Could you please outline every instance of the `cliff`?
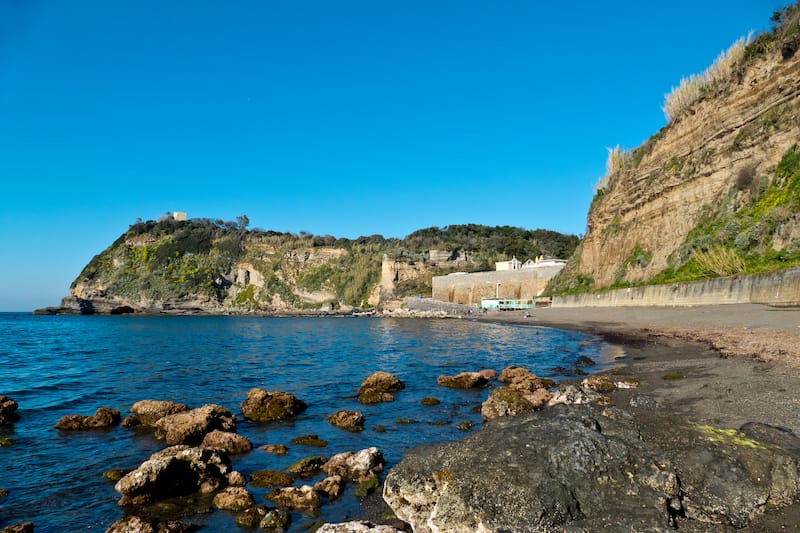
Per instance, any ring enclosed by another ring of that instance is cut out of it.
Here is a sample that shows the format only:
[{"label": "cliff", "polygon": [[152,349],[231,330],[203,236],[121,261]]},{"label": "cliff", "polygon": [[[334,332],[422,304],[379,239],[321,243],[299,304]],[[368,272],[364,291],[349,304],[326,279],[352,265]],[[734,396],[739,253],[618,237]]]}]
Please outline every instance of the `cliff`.
[{"label": "cliff", "polygon": [[741,40],[703,74],[683,81],[666,100],[667,125],[633,151],[614,150],[609,154],[608,172],[599,184],[589,211],[585,237],[564,271],[551,283],[550,292],[564,293],[779,270],[800,263],[800,154],[796,145],[800,139],[800,56],[795,53],[800,42],[800,9],[795,5],[774,14],[774,29],[747,43]]},{"label": "cliff", "polygon": [[430,295],[432,276],[457,270],[471,271],[489,268],[496,261],[516,253],[531,255],[571,253],[577,244],[578,238],[544,230],[530,231],[506,226],[495,228],[473,225],[430,228],[413,233],[404,239],[386,239],[379,235],[349,239],[246,229],[237,223],[199,219],[186,221],[166,220],[135,223],[109,247],[93,258],[71,285],[70,294],[54,312],[109,313],[151,312],[246,313],[270,313],[316,311],[349,311],[355,308],[396,305],[399,299],[408,295]]}]

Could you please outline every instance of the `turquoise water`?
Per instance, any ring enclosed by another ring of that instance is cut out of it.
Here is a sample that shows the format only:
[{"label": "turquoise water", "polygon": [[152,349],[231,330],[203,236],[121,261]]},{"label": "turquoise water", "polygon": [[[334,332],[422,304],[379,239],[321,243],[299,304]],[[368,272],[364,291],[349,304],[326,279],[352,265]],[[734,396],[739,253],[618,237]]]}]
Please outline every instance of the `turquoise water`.
[{"label": "turquoise water", "polygon": [[[132,404],[143,399],[171,400],[197,407],[209,402],[223,405],[241,418],[240,404],[251,387],[291,392],[309,404],[308,409],[291,422],[264,424],[239,423],[239,433],[250,438],[255,447],[251,453],[233,457],[233,467],[246,475],[259,469],[284,469],[301,457],[319,454],[329,457],[340,452],[378,446],[391,468],[411,446],[457,439],[465,435],[455,426],[466,419],[480,426],[481,416],[472,409],[488,397],[489,390],[457,391],[436,385],[437,375],[489,368],[499,371],[511,364],[526,366],[539,375],[562,378],[551,370],[556,366],[569,367],[580,355],[601,361],[607,347],[599,338],[554,329],[481,323],[469,321],[361,318],[133,317],[37,316],[0,312],[0,392],[18,401],[21,420],[9,427],[0,427],[0,436],[14,440],[12,445],[0,447],[0,487],[11,493],[0,501],[0,527],[23,520],[34,522],[37,531],[104,530],[125,513],[116,503],[119,496],[101,473],[111,468],[135,468],[165,444],[146,433],[116,427],[108,431],[64,432],[52,428],[61,416],[72,413],[91,415],[100,405],[117,409],[126,417]],[[376,370],[392,372],[407,384],[395,402],[370,406],[361,405],[353,398],[362,379]],[[321,519],[338,522],[359,515],[359,502],[350,486],[344,497],[323,506]],[[366,415],[366,429],[361,433],[349,433],[330,426],[324,418],[339,409],[359,410]],[[294,437],[312,433],[330,442],[325,449],[291,446],[288,456],[278,457],[255,448],[264,444],[287,444]],[[235,528],[233,515],[218,511],[189,518],[205,531],[223,531]],[[313,519],[294,513],[292,530],[299,530]],[[420,400],[429,395],[442,401],[435,407],[421,406]],[[248,487],[261,504],[267,490]],[[397,417],[418,420],[415,424],[398,424]],[[373,430],[378,424],[387,428],[383,434]],[[314,478],[296,483],[315,483]]]}]

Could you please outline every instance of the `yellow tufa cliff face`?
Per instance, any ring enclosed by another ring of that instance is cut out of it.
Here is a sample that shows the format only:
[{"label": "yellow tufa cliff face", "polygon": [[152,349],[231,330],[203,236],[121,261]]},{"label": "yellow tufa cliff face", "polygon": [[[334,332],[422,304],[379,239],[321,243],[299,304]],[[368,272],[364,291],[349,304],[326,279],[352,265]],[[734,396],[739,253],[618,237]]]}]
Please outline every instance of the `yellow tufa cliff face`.
[{"label": "yellow tufa cliff face", "polygon": [[[800,55],[777,44],[766,50],[752,51],[731,70],[730,79],[706,88],[700,99],[640,147],[628,153],[614,153],[618,157],[590,206],[585,237],[566,269],[553,285],[555,291],[583,290],[648,281],[665,272],[679,269],[706,245],[687,243],[705,221],[730,219],[732,234],[726,237],[712,236],[708,241],[731,248],[737,231],[743,231],[744,210],[776,180],[776,169],[784,156],[800,141]],[[780,248],[789,246],[800,237],[800,221],[791,213],[785,213],[770,243]],[[754,251],[738,249],[741,256]]]}]

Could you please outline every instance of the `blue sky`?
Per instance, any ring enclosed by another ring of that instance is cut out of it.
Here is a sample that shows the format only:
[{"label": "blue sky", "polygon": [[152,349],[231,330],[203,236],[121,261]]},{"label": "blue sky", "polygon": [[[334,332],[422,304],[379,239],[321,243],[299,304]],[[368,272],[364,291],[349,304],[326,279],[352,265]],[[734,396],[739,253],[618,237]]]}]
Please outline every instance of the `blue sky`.
[{"label": "blue sky", "polygon": [[257,228],[352,237],[377,233],[397,238],[424,227],[463,223],[517,226],[583,234],[594,182],[604,173],[607,146],[636,147],[663,126],[662,97],[684,76],[704,70],[717,54],[742,35],[769,27],[769,15],[787,1],[747,0],[570,2],[437,0],[377,1],[214,1],[0,0],[0,233],[2,245],[0,311],[25,310],[57,304],[84,265],[139,218],[154,219],[166,211],[187,211],[190,217],[233,219],[244,212]]}]

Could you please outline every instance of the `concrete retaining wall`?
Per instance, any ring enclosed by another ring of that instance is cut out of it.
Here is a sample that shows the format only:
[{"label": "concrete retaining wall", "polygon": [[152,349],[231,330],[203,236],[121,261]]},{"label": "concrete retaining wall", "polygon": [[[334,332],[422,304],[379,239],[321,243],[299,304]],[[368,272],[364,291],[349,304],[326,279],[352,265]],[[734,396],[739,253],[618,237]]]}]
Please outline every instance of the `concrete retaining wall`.
[{"label": "concrete retaining wall", "polygon": [[553,297],[552,307],[603,307],[626,306],[683,306],[752,303],[780,306],[789,306],[800,305],[800,268],[793,268],[774,273],[713,279],[688,283],[647,286],[613,290],[594,294],[584,294]]},{"label": "concrete retaining wall", "polygon": [[479,305],[482,297],[495,298],[498,283],[500,283],[499,292],[499,298],[523,299],[537,297],[547,285],[548,281],[562,269],[564,265],[555,265],[515,271],[498,271],[452,274],[445,276],[437,276],[432,278],[432,296],[434,300],[469,305]]}]

